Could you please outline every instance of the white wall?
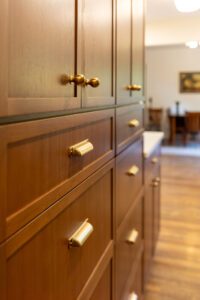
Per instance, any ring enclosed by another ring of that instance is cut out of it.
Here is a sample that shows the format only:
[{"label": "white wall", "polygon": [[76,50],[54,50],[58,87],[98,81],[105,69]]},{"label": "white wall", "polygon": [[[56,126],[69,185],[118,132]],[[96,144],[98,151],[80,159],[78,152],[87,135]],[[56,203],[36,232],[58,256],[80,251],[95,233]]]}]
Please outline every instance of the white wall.
[{"label": "white wall", "polygon": [[[188,110],[196,111],[195,110],[200,111],[200,93],[196,94],[181,94],[179,91],[179,72],[184,71],[200,71],[200,49],[189,49],[183,46],[165,46],[161,47],[148,47],[146,50],[146,95],[147,105],[149,97],[153,97],[153,105],[156,107],[162,107],[166,109],[173,106],[175,101],[178,100],[181,102],[181,106]],[[166,117],[164,118],[163,128],[167,134],[168,127],[168,123]]]},{"label": "white wall", "polygon": [[200,34],[199,30],[200,26],[200,16],[190,17],[185,16],[181,18],[170,19],[164,20],[158,20],[151,22],[147,22],[146,27],[146,46],[168,45],[177,44],[184,44],[188,41],[195,40],[200,40]]}]

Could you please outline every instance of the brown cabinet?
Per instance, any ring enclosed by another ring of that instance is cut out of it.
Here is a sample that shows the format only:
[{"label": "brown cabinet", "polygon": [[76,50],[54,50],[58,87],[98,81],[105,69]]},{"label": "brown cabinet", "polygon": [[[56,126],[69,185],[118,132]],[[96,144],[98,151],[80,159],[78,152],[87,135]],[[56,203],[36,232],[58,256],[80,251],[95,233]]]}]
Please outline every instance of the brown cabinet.
[{"label": "brown cabinet", "polygon": [[120,104],[129,103],[140,100],[144,100],[144,8],[144,4],[143,0],[126,0],[128,1],[121,0],[117,0],[117,102]]},{"label": "brown cabinet", "polygon": [[[1,1],[0,8],[2,18],[1,37],[0,62],[2,66],[0,76],[4,84],[1,85],[0,96],[0,115],[10,115],[63,110],[85,106],[91,106],[114,104],[114,8],[114,0],[104,0],[96,2],[91,0],[87,1],[62,0],[58,2],[50,0],[40,1],[21,1]],[[72,77],[82,73],[88,81],[87,86],[83,80]],[[96,81],[91,79],[96,77],[100,78],[100,87],[94,88]],[[70,84],[71,80],[75,83]]]},{"label": "brown cabinet", "polygon": [[156,249],[156,246],[159,234],[160,226],[160,186],[161,182],[160,165],[161,160],[160,153],[160,145],[158,145],[150,156],[145,158],[144,168],[145,180],[145,189],[144,212],[144,247],[145,245],[144,252],[144,277],[146,282],[149,276],[153,257]]},{"label": "brown cabinet", "polygon": [[7,294],[7,300],[44,299],[77,299],[82,290],[90,278],[92,272],[97,273],[107,262],[111,257],[113,245],[113,229],[112,225],[113,215],[112,211],[113,203],[113,162],[110,163],[87,180],[84,185],[80,185],[69,194],[60,199],[56,204],[52,206],[28,225],[8,240],[6,245],[7,253],[7,280],[9,287]]}]

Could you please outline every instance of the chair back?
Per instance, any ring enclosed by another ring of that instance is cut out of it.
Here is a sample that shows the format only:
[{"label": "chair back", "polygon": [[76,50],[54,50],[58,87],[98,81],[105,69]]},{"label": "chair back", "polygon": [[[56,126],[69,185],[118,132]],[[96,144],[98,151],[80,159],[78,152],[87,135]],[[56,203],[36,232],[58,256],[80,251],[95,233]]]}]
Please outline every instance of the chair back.
[{"label": "chair back", "polygon": [[161,108],[149,108],[148,112],[149,118],[149,124],[156,126],[161,128],[162,123],[163,109]]},{"label": "chair back", "polygon": [[200,130],[200,112],[186,112],[186,126],[187,132],[194,133],[198,133]]}]

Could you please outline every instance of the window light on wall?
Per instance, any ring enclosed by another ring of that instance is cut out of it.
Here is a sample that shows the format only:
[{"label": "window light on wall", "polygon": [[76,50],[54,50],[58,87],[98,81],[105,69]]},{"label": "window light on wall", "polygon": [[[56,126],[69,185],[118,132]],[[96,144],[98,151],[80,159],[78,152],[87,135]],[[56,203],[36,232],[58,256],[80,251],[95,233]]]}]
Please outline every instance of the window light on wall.
[{"label": "window light on wall", "polygon": [[199,47],[200,47],[200,42],[198,41],[189,41],[184,44],[191,49],[195,49]]},{"label": "window light on wall", "polygon": [[200,9],[200,0],[174,0],[175,4],[177,10],[184,13],[187,13],[196,11]]}]

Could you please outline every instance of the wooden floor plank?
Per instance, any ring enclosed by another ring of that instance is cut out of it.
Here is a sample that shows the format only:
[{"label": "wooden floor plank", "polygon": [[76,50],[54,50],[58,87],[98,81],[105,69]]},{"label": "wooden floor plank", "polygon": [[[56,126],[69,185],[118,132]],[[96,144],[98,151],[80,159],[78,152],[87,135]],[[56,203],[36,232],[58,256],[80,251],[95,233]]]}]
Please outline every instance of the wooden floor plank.
[{"label": "wooden floor plank", "polygon": [[198,158],[163,156],[162,161],[162,179],[161,202],[161,230],[149,281],[146,288],[145,300],[200,300],[200,159]]}]

